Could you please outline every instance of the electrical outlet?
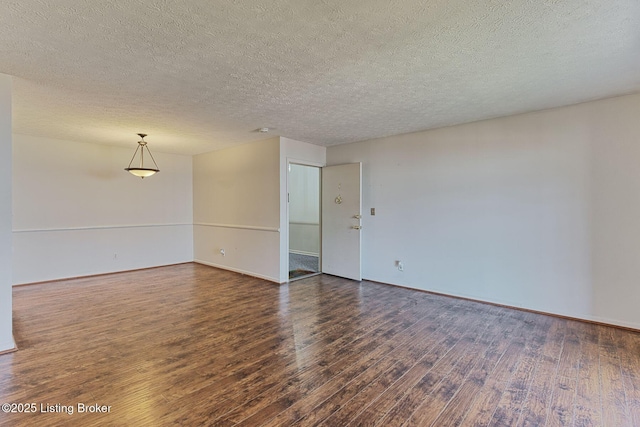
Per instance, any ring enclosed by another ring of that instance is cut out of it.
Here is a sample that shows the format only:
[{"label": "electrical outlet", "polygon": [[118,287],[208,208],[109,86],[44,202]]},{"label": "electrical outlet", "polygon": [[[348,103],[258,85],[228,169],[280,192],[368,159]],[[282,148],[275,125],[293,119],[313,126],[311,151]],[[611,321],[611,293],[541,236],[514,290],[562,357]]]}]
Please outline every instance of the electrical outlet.
[{"label": "electrical outlet", "polygon": [[398,260],[396,262],[396,266],[399,271],[404,271],[404,266],[402,261]]},{"label": "electrical outlet", "polygon": [[375,216],[375,208],[371,208],[370,211],[371,216]]},{"label": "electrical outlet", "polygon": [[220,249],[220,253],[224,258],[225,254],[225,249]]}]

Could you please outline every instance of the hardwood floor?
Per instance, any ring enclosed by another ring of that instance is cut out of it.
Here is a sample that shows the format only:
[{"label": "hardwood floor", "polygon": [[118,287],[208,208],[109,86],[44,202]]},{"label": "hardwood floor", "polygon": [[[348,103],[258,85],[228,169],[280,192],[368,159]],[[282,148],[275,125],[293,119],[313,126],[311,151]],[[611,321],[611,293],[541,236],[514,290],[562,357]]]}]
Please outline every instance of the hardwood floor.
[{"label": "hardwood floor", "polygon": [[[640,426],[640,334],[626,331],[367,282],[360,283],[328,276],[316,276],[283,286],[193,263],[147,270],[14,288],[15,335],[20,351],[0,356],[0,403],[37,404],[37,413],[0,413],[0,426],[99,425],[157,426],[167,425],[264,426],[448,426],[452,425],[551,426]],[[108,413],[78,413],[78,404],[110,406]],[[71,406],[73,414],[53,412]]]}]

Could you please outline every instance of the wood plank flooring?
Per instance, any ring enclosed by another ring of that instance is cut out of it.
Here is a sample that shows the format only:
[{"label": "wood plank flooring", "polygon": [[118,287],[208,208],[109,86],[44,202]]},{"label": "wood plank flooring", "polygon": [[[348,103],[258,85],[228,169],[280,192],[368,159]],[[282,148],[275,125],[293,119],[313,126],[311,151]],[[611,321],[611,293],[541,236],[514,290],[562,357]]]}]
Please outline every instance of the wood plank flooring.
[{"label": "wood plank flooring", "polygon": [[[36,404],[36,413],[0,413],[0,425],[21,426],[161,426],[165,425],[272,426],[640,426],[640,334],[626,331],[367,282],[358,282],[322,275],[280,286],[250,277],[195,264],[174,266],[14,288],[14,330],[20,351],[0,356],[0,403]],[[78,413],[78,404],[110,406],[108,413]],[[71,407],[74,414],[53,412]]]}]

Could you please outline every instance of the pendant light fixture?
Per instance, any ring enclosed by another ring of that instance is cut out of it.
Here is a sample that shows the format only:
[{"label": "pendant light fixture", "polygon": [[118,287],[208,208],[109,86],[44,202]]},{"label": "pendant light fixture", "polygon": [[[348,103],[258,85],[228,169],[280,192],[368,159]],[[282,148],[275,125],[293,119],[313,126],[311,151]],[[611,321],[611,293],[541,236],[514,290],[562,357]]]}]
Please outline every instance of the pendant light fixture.
[{"label": "pendant light fixture", "polygon": [[[139,144],[128,166],[125,170],[135,176],[142,178],[149,177],[160,171],[148,147],[147,146],[147,142],[143,139],[148,135],[143,133],[139,133],[141,140],[137,143]],[[146,167],[144,166],[145,149],[153,162],[154,168]],[[132,164],[136,158],[136,157],[140,151],[140,156],[139,167],[132,167]]]}]

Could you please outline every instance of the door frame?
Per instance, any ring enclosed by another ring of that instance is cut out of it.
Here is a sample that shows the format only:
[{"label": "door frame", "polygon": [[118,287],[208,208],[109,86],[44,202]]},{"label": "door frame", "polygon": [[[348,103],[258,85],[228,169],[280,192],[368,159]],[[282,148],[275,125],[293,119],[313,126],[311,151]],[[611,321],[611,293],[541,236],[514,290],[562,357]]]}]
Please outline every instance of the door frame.
[{"label": "door frame", "polygon": [[317,275],[322,274],[322,192],[322,169],[327,165],[323,163],[315,162],[288,157],[286,159],[286,195],[287,199],[286,204],[286,224],[287,228],[286,239],[286,264],[285,262],[287,279],[286,283],[290,282],[289,275],[289,261],[290,239],[290,229],[289,225],[290,221],[289,195],[290,185],[289,179],[290,173],[290,165],[292,164],[304,166],[317,167],[319,170],[319,227],[319,271]]}]

